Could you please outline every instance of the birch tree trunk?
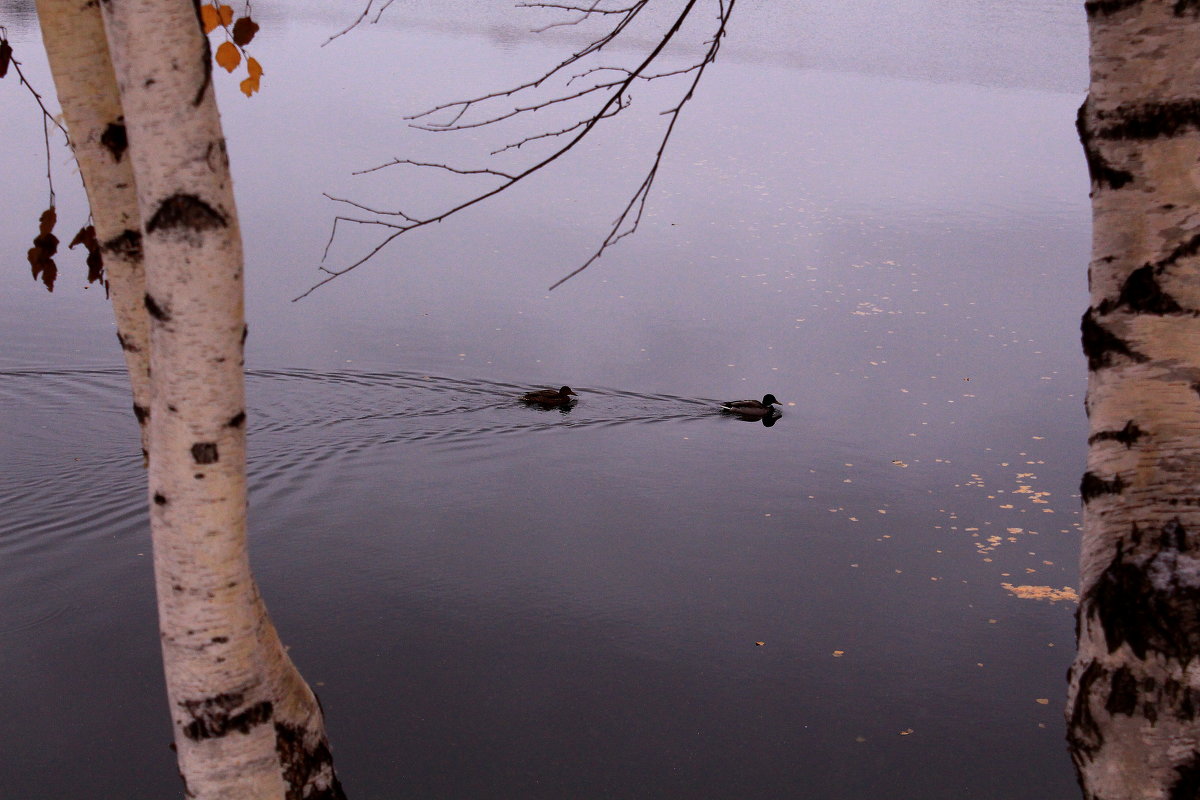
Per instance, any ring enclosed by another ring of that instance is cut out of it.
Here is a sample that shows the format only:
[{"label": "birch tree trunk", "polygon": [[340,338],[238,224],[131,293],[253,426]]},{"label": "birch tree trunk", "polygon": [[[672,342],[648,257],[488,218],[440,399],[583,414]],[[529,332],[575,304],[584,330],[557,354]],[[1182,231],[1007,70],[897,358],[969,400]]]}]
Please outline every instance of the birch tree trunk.
[{"label": "birch tree trunk", "polygon": [[1091,301],[1082,323],[1083,344],[1089,367],[1088,408],[1090,431],[1087,470],[1083,478],[1084,523],[1077,656],[1069,675],[1068,738],[1085,796],[1096,800],[1200,798],[1200,487],[1200,20],[1197,0],[1093,0],[1086,4],[1091,40],[1091,86],[1077,121],[1092,181],[1094,232],[1089,278]]},{"label": "birch tree trunk", "polygon": [[[105,219],[106,264],[144,254],[144,287],[134,278],[112,285],[119,316],[148,320],[149,347],[120,331],[127,358],[149,352],[149,366],[130,367],[152,378],[148,410],[134,400],[148,452],[151,519],[162,650],[178,757],[188,798],[341,798],[317,700],[286,656],[251,575],[246,548],[243,262],[227,157],[211,83],[211,58],[194,3],[184,0],[104,0],[99,21],[93,3],[76,0],[42,0],[47,47],[97,223]],[[128,157],[115,145],[122,129],[129,143]],[[129,197],[136,186],[136,212]]]},{"label": "birch tree trunk", "polygon": [[56,86],[56,91],[90,204],[94,228],[101,247],[109,293],[131,383],[134,413],[140,428],[143,457],[147,456],[147,427],[150,399],[148,318],[144,306],[145,289],[142,258],[141,231],[132,167],[126,155],[127,138],[119,94],[98,5],[92,0],[39,0],[37,7],[42,36]]}]

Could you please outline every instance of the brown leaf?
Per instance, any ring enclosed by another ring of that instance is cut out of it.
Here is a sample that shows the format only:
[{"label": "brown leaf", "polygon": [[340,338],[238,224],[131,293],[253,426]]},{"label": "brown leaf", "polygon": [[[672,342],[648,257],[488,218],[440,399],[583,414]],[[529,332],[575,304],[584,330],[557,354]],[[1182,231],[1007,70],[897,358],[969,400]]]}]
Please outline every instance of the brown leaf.
[{"label": "brown leaf", "polygon": [[11,46],[6,39],[0,39],[0,78],[5,77],[11,58],[12,50]]},{"label": "brown leaf", "polygon": [[101,251],[95,232],[94,226],[89,225],[80,229],[68,246],[71,250],[78,244],[82,244],[87,251],[86,263],[88,267],[88,282],[92,283],[103,280],[103,263]]},{"label": "brown leaf", "polygon": [[57,221],[56,210],[54,206],[50,206],[47,210],[42,213],[39,220],[39,233],[43,235],[50,235]]},{"label": "brown leaf", "polygon": [[249,16],[243,16],[234,23],[232,29],[232,36],[235,44],[242,47],[250,43],[260,28]]},{"label": "brown leaf", "polygon": [[33,241],[33,247],[29,249],[27,255],[32,271],[32,276],[36,280],[40,277],[48,290],[52,292],[57,274],[57,267],[52,257],[56,254],[59,240],[51,231],[56,221],[56,211],[52,206],[41,215],[39,223],[39,233]]},{"label": "brown leaf", "polygon": [[241,60],[241,55],[236,46],[232,43],[227,41],[222,43],[217,49],[215,55],[215,61],[220,66],[231,72],[238,66]]}]

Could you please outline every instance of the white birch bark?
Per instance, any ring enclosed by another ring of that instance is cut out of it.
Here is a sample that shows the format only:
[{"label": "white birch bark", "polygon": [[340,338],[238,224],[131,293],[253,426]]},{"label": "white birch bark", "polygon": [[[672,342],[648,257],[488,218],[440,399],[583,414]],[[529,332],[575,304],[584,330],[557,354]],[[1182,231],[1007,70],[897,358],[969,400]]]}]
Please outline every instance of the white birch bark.
[{"label": "white birch bark", "polygon": [[1069,675],[1068,738],[1085,796],[1096,800],[1200,798],[1200,508],[1200,20],[1197,0],[1094,0],[1086,4],[1091,40],[1091,88],[1078,121],[1091,176],[1094,228],[1089,278],[1091,301],[1081,327],[1089,365],[1089,454],[1081,491],[1085,506],[1077,657]]},{"label": "white birch bark", "polygon": [[147,453],[147,426],[150,402],[148,319],[145,309],[140,220],[130,158],[126,157],[126,133],[119,95],[98,5],[92,0],[38,0],[37,8],[42,35],[62,112],[90,204],[94,228],[101,247],[105,273],[117,327],[130,378],[134,412],[140,428],[143,454]]},{"label": "white birch bark", "polygon": [[149,422],[149,472],[151,519],[162,650],[179,763],[189,798],[342,798],[333,770],[319,705],[283,650],[252,578],[246,549],[243,258],[225,145],[211,85],[211,59],[194,4],[188,0],[105,0],[101,7],[125,116],[139,205],[145,263],[144,306],[149,315],[152,392]]}]

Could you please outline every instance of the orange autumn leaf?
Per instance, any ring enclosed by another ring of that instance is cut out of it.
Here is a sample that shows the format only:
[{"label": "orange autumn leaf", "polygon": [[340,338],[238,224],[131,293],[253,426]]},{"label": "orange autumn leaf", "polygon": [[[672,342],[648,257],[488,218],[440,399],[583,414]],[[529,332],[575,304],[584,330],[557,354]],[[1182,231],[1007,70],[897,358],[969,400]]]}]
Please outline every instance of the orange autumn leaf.
[{"label": "orange autumn leaf", "polygon": [[203,32],[206,34],[210,33],[216,28],[219,23],[219,16],[216,9],[209,5],[205,5],[200,7],[200,14]]},{"label": "orange autumn leaf", "polygon": [[259,62],[254,57],[247,57],[247,69],[250,77],[256,79],[263,74],[263,70]]},{"label": "orange autumn leaf", "polygon": [[259,90],[259,76],[252,74],[251,76],[241,81],[239,85],[242,92],[248,97],[249,97],[255,92]]},{"label": "orange autumn leaf", "polygon": [[212,32],[218,25],[227,26],[233,21],[233,11],[231,7],[227,5],[222,5],[218,7],[213,5],[205,5],[200,8],[201,18],[203,29],[206,34]]},{"label": "orange autumn leaf", "polygon": [[236,46],[231,42],[226,41],[219,46],[216,51],[215,56],[216,63],[231,73],[238,66],[241,60],[241,55]]}]

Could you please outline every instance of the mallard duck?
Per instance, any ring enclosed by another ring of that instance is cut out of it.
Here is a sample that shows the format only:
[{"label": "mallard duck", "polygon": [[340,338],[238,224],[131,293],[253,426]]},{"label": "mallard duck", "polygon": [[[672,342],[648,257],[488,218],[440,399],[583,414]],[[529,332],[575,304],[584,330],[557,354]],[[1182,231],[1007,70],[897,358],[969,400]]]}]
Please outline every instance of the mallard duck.
[{"label": "mallard duck", "polygon": [[752,400],[729,401],[720,404],[722,410],[746,417],[766,417],[780,412],[772,406],[780,404],[773,394],[766,394],[761,401]]},{"label": "mallard duck", "polygon": [[572,396],[578,396],[569,387],[564,386],[557,390],[547,389],[534,391],[524,394],[521,399],[523,402],[536,404],[544,406],[559,406],[566,405],[572,402]]}]

